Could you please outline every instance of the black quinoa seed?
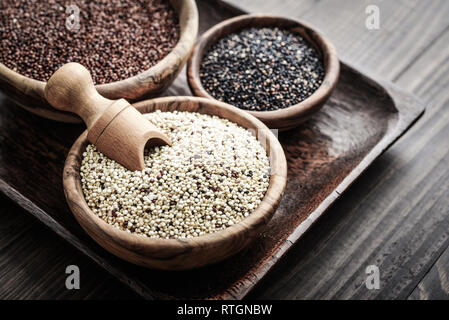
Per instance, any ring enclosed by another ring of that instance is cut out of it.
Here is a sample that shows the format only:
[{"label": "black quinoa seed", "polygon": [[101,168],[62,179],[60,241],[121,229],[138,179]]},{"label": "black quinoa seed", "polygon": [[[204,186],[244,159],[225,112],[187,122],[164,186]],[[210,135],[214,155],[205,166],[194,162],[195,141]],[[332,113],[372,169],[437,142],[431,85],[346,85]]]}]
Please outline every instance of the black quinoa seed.
[{"label": "black quinoa seed", "polygon": [[228,35],[219,40],[206,54],[202,60],[200,70],[200,77],[202,84],[206,91],[218,100],[226,102],[245,110],[262,111],[281,109],[299,103],[307,98],[318,89],[324,79],[324,67],[320,53],[308,42],[298,34],[277,28],[248,28],[236,33]]}]

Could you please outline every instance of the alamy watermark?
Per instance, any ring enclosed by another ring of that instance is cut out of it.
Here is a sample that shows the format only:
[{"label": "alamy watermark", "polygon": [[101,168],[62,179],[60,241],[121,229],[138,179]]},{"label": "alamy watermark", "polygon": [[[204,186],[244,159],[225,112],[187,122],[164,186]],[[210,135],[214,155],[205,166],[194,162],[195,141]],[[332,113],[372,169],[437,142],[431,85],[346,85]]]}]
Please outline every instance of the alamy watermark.
[{"label": "alamy watermark", "polygon": [[366,288],[369,290],[376,290],[380,289],[380,273],[379,268],[375,265],[371,265],[367,266],[365,271],[367,276],[365,282]]},{"label": "alamy watermark", "polygon": [[68,30],[73,31],[78,31],[80,28],[80,10],[78,6],[76,5],[68,5],[66,8],[66,13],[70,15],[66,18],[66,22],[65,25]]},{"label": "alamy watermark", "polygon": [[70,265],[66,267],[65,273],[68,274],[67,279],[66,277],[65,285],[68,290],[80,289],[80,270],[78,266],[74,265]]},{"label": "alamy watermark", "polygon": [[368,30],[379,30],[380,28],[380,10],[378,6],[376,5],[368,5],[365,9],[365,14],[366,12],[367,16],[365,20],[365,25]]}]

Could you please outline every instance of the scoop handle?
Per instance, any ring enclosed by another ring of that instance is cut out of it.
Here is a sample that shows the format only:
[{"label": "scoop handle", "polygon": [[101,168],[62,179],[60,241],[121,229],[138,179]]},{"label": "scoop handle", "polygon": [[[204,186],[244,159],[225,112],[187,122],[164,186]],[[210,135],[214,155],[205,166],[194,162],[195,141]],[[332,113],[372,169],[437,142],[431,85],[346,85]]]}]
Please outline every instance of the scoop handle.
[{"label": "scoop handle", "polygon": [[95,87],[91,76],[89,72],[85,67],[78,63],[71,62],[64,65],[53,74],[47,83],[44,91],[46,100],[55,108],[60,110],[74,113],[80,116],[86,124],[89,130],[95,122],[114,101],[103,97],[98,93]]},{"label": "scoop handle", "polygon": [[112,100],[103,97],[98,93],[88,70],[78,63],[68,63],[57,70],[48,81],[44,90],[47,101],[57,109],[78,114],[86,123],[88,131],[87,138],[89,142],[97,146],[99,151],[131,170],[143,170],[145,167],[143,154],[145,146],[150,144],[171,145],[169,137],[143,117],[139,112],[124,99]]}]

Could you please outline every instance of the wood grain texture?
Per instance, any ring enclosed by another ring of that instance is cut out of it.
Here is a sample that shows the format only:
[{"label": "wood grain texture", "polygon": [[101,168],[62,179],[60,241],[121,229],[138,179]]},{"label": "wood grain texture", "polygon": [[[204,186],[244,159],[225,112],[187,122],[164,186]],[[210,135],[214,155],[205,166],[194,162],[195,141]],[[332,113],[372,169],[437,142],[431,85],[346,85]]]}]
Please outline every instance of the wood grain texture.
[{"label": "wood grain texture", "polygon": [[[222,263],[197,270],[173,273],[160,271],[147,271],[124,262],[108,253],[87,236],[68,212],[60,184],[64,156],[82,128],[76,126],[70,132],[64,124],[58,124],[49,130],[46,120],[37,121],[20,115],[21,109],[8,109],[2,113],[3,137],[2,154],[0,173],[3,180],[7,179],[8,185],[20,190],[20,194],[9,187],[1,189],[58,233],[144,297],[235,298],[242,298],[255,284],[327,208],[368,165],[377,156],[404,131],[422,110],[409,96],[393,88],[389,89],[390,96],[382,87],[343,64],[342,75],[333,96],[320,112],[305,123],[301,128],[280,134],[280,140],[287,156],[289,175],[285,196],[263,235],[249,248]],[[21,182],[30,175],[34,179],[24,186]],[[32,160],[33,166],[22,165]],[[23,147],[17,147],[12,141],[18,142]],[[16,129],[29,126],[27,131]],[[44,196],[52,193],[51,199]]]},{"label": "wood grain texture", "polygon": [[[416,92],[421,95],[426,97],[429,105],[425,119],[431,119],[436,120],[438,116],[444,116],[448,122],[447,112],[447,108],[449,100],[449,95],[445,89],[449,87],[449,81],[445,75],[449,70],[448,62],[449,60],[449,49],[447,45],[449,38],[449,31],[446,31],[420,59],[399,79],[400,83],[409,85]],[[438,258],[425,276],[419,283],[409,297],[409,299],[440,299],[449,300],[449,294],[447,278],[447,274],[449,269],[449,244]],[[449,211],[447,201],[445,207],[441,207],[441,217],[438,217],[437,223],[445,222]],[[441,123],[434,128],[435,122],[421,125],[426,128],[435,136],[436,131],[441,131]],[[447,175],[447,168],[449,165],[449,156],[446,155],[445,160],[446,167],[442,171],[440,176]],[[448,148],[449,143],[436,145],[435,148]],[[440,253],[446,242],[442,241],[436,252]],[[437,234],[432,240],[445,237],[445,231],[441,234]],[[429,82],[420,81],[416,74],[420,74],[424,78],[429,80]],[[446,181],[442,181],[440,185],[441,188]],[[438,180],[433,180],[434,185],[438,183]],[[426,129],[417,129],[418,132]],[[447,136],[441,139],[447,140]]]},{"label": "wood grain texture", "polygon": [[309,26],[294,20],[275,16],[263,15],[244,15],[238,17],[232,18],[215,25],[201,36],[194,48],[188,62],[187,69],[189,86],[194,95],[215,100],[204,88],[201,82],[200,75],[201,60],[210,48],[221,38],[227,35],[249,27],[278,27],[300,35],[315,47],[320,54],[324,65],[325,73],[323,82],[319,88],[305,100],[299,103],[286,108],[272,111],[246,111],[263,122],[270,128],[281,130],[285,130],[293,128],[302,123],[315,113],[321,109],[324,104],[329,98],[337,83],[340,70],[340,65],[336,50],[333,44],[325,37]]},{"label": "wood grain texture", "polygon": [[75,217],[87,233],[104,248],[115,255],[125,260],[144,267],[167,270],[182,270],[196,268],[216,263],[236,254],[245,248],[259,236],[273,215],[279,203],[285,188],[287,177],[287,165],[283,149],[274,134],[262,123],[244,111],[226,104],[203,98],[179,97],[167,97],[143,101],[135,104],[136,109],[143,113],[150,113],[156,110],[165,111],[177,110],[212,115],[229,120],[254,133],[265,149],[270,163],[270,180],[268,188],[259,206],[246,218],[232,226],[218,232],[198,237],[182,239],[157,239],[128,233],[111,226],[96,215],[88,206],[84,197],[81,185],[80,171],[82,155],[88,144],[88,135],[85,131],[77,140],[72,147],[65,162],[63,179],[64,191],[68,204]]},{"label": "wood grain texture", "polygon": [[[395,80],[413,64],[448,28],[449,2],[442,0],[421,1],[413,0],[384,1],[380,0],[348,0],[344,1],[336,0],[294,0],[272,1],[250,0],[227,0],[227,2],[251,13],[272,14],[278,14],[306,22],[324,34],[335,44],[340,57],[354,65],[360,65],[371,74],[378,75],[387,80]],[[368,30],[365,26],[365,21],[367,17],[365,10],[368,5],[377,5],[380,10],[380,30]]]},{"label": "wood grain texture", "polygon": [[[446,157],[440,153],[447,149],[447,106],[449,102],[447,77],[449,56],[447,51],[448,35],[444,30],[448,27],[446,1],[304,1],[288,0],[280,2],[246,0],[232,1],[239,5],[254,2],[253,12],[280,14],[296,18],[306,17],[306,21],[330,37],[343,57],[387,79],[398,79],[399,84],[423,97],[429,107],[423,119],[396,145],[377,160],[291,250],[265,281],[249,298],[349,298],[353,296],[371,298],[392,298],[405,297],[430,270],[445,248],[447,205],[438,188],[445,188],[443,175],[447,172]],[[59,191],[49,187],[45,175],[52,172],[55,165],[62,167],[63,156],[55,143],[45,144],[34,138],[30,140],[49,154],[41,157],[43,162],[49,161],[49,168],[43,174],[37,173],[38,181],[46,181],[36,187],[62,196]],[[386,274],[381,267],[381,277],[387,277],[381,283],[382,291],[366,294],[362,285],[365,274],[365,266],[385,256]],[[15,297],[26,296],[26,290],[37,280],[14,281],[19,262],[10,260],[3,276],[9,279],[8,287],[17,287]],[[227,10],[216,11],[213,1],[198,1],[201,18],[207,10],[211,15],[199,21],[203,31],[208,28],[208,21],[219,22],[222,16],[228,18],[233,15]],[[372,32],[364,28],[364,8],[371,2],[381,7],[381,30]],[[24,123],[18,111],[11,117],[22,123],[9,129],[18,131],[23,125],[30,126],[31,137],[39,131],[31,127],[52,128],[55,123],[32,117]],[[82,127],[62,128],[55,124],[55,133],[49,133],[51,140],[65,141],[60,137],[70,135],[73,140],[82,131]],[[183,71],[165,94],[189,94]],[[33,244],[20,246],[25,254],[20,260],[24,261],[42,246],[57,246],[51,243],[42,244],[39,237],[34,237]],[[38,290],[47,297],[60,297],[59,293],[42,286]],[[416,182],[427,180],[423,194],[417,192]],[[13,158],[2,155],[15,149],[11,147],[2,150],[1,156],[13,164]],[[429,201],[428,206],[412,209],[423,200]],[[60,255],[61,259],[74,250],[67,247]],[[103,280],[104,274],[97,272],[91,276]],[[26,167],[27,162],[18,157],[19,164]],[[51,270],[50,265],[35,257],[44,266]],[[18,183],[27,177],[18,176],[14,181]],[[26,236],[14,241],[27,243]],[[17,212],[23,220],[26,214]],[[344,13],[337,13],[340,7],[344,9]],[[4,97],[0,104],[6,108]],[[223,273],[217,268],[214,275]],[[42,271],[46,276],[54,273]],[[191,280],[190,285],[195,286],[196,282]],[[33,227],[42,232],[40,226]],[[387,202],[395,202],[391,207]]]},{"label": "wood grain texture", "polygon": [[[23,215],[23,209],[17,205],[0,193],[0,300],[15,299],[99,299],[138,299],[139,297],[126,287],[93,263],[79,251],[75,250],[52,231],[46,228],[36,219],[28,215]],[[68,290],[65,285],[66,275],[65,270],[68,265],[77,265],[80,269],[80,290]]]},{"label": "wood grain texture", "polygon": [[[329,212],[327,218],[319,222],[290,253],[269,279],[254,292],[252,298],[314,298],[337,299],[358,298],[381,299],[407,298],[448,245],[447,222],[447,187],[446,178],[448,165],[447,92],[449,85],[446,75],[448,70],[447,2],[372,2],[381,8],[381,30],[372,33],[363,27],[364,7],[369,3],[352,1],[338,2],[343,9],[342,15],[333,9],[333,1],[316,2],[319,7],[302,15],[315,26],[319,25],[336,44],[343,55],[392,80],[420,96],[428,104],[426,114],[409,133],[379,159],[368,170]],[[381,289],[370,291],[364,285],[366,265],[378,264],[381,274]],[[292,1],[290,11],[285,13],[290,16],[299,14]]]},{"label": "wood grain texture", "polygon": [[[180,29],[180,38],[178,42],[171,52],[155,65],[149,69],[141,72],[137,75],[124,80],[99,85],[95,86],[102,96],[112,99],[117,99],[124,98],[131,101],[137,101],[152,96],[157,96],[167,88],[172,83],[184,66],[196,39],[198,28],[198,11],[194,0],[169,0],[178,14]],[[20,106],[33,113],[53,120],[76,123],[80,122],[79,117],[67,112],[55,110],[49,105],[45,98],[44,93],[45,82],[32,79],[19,74],[0,63],[0,86],[1,90]]]},{"label": "wood grain texture", "polygon": [[446,249],[430,270],[414,290],[408,298],[410,300],[449,300],[449,255],[449,249]]}]

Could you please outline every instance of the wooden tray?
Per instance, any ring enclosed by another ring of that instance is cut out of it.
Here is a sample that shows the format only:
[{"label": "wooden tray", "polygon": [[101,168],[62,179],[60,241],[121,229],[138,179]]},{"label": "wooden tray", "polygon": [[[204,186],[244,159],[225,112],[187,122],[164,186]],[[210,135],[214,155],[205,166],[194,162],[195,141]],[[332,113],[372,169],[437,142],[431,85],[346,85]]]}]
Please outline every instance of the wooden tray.
[{"label": "wooden tray", "polygon": [[[279,138],[285,150],[289,167],[287,188],[280,205],[265,233],[250,247],[236,256],[214,266],[187,272],[164,272],[145,269],[125,262],[108,253],[87,236],[72,216],[65,201],[62,186],[62,171],[65,158],[70,147],[80,133],[85,129],[81,126],[62,124],[39,118],[15,106],[0,93],[0,190],[49,227],[145,298],[187,298],[242,299],[264,276],[286,252],[360,174],[384,151],[409,128],[424,111],[423,105],[412,96],[389,83],[379,84],[343,62],[339,83],[330,100],[319,113],[299,128],[280,133]],[[223,3],[203,0],[198,2],[200,13],[200,32],[203,32],[213,24],[242,12]],[[184,72],[169,89],[168,95],[189,93]]]}]

